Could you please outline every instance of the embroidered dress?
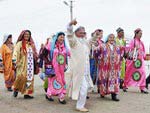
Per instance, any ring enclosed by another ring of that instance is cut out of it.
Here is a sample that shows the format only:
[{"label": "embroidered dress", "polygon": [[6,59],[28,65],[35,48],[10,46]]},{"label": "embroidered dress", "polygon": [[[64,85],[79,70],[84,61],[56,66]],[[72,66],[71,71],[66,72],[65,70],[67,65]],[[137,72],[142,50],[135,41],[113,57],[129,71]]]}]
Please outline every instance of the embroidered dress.
[{"label": "embroidered dress", "polygon": [[[67,56],[69,56],[69,55],[66,49],[64,44],[60,44],[57,42],[56,41],[55,47],[53,53],[52,61],[53,67],[55,71],[55,76],[53,77],[49,77],[48,80],[48,86],[47,95],[50,96],[54,96],[52,95],[57,96],[58,94],[59,98],[64,98],[64,97],[66,93],[66,85],[65,76],[64,72],[66,68],[67,63],[66,59],[67,61]],[[50,51],[52,51],[51,49]]]},{"label": "embroidered dress", "polygon": [[132,60],[126,60],[126,72],[124,83],[125,83],[125,87],[133,86],[140,87],[140,89],[144,89],[146,84],[145,85],[146,81],[146,75],[144,62],[145,54],[145,50],[144,45],[142,41],[136,38],[133,40],[132,40],[129,46],[129,51],[134,51],[134,48],[137,47],[138,47],[137,52],[137,58]]},{"label": "embroidered dress", "polygon": [[[120,79],[124,79],[125,75],[125,64],[126,62],[124,57],[122,60],[121,68],[121,72]],[[116,44],[117,46],[121,46],[125,47],[126,45],[126,43],[124,39],[119,39],[117,36],[116,38]]]},{"label": "embroidered dress", "polygon": [[92,80],[94,84],[97,84],[98,76],[98,60],[94,55],[94,51],[96,47],[102,45],[104,43],[101,39],[98,39],[94,42],[96,43],[91,45],[90,56],[90,73]]},{"label": "embroidered dress", "polygon": [[95,53],[95,54],[99,59],[99,73],[98,71],[99,81],[98,85],[100,92],[100,94],[103,96],[107,94],[109,94],[113,93],[118,94],[119,92],[119,80],[120,72],[121,56],[121,51],[120,47],[114,46],[115,45],[105,44],[106,45],[102,44],[104,45],[100,46],[100,50],[97,50]]},{"label": "embroidered dress", "polygon": [[33,58],[33,54],[32,49],[30,46],[27,50],[27,81],[26,86],[29,87],[31,87],[29,86],[33,83],[32,82],[34,75],[34,68],[33,63],[34,65],[33,60],[34,62]]},{"label": "embroidered dress", "polygon": [[13,55],[13,59],[16,59],[16,79],[14,84],[14,88],[16,91],[20,91],[22,94],[27,95],[32,95],[33,93],[33,88],[34,76],[34,72],[33,74],[34,70],[33,55],[33,51],[31,46],[27,43],[26,46],[27,51],[26,55],[23,51],[22,46],[22,41],[20,41],[16,44]]}]

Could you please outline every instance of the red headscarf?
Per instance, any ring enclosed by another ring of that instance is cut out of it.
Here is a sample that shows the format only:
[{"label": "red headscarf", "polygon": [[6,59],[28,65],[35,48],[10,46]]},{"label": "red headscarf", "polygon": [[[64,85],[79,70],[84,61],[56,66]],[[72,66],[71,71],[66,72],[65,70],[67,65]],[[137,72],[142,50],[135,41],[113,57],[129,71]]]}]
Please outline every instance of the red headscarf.
[{"label": "red headscarf", "polygon": [[24,53],[26,54],[27,53],[26,46],[26,41],[24,40],[24,36],[25,32],[29,32],[30,36],[29,41],[28,40],[29,45],[31,45],[33,51],[34,57],[35,58],[39,57],[38,56],[36,49],[35,44],[31,36],[31,32],[28,30],[23,30],[20,34],[18,38],[17,43],[20,41],[22,41],[22,48]]}]

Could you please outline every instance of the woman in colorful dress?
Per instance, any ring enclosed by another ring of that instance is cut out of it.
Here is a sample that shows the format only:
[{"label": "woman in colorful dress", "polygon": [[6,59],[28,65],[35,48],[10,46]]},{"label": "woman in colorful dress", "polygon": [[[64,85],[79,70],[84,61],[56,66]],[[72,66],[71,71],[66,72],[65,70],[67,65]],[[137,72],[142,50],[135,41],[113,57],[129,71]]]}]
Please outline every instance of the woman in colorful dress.
[{"label": "woman in colorful dress", "polygon": [[[126,42],[124,36],[124,30],[123,29],[119,27],[116,31],[117,33],[117,37],[115,39],[117,47],[118,46],[126,47],[124,46],[126,46]],[[126,63],[125,58],[122,59],[121,69],[120,82],[120,89],[123,89],[124,82],[125,72],[125,61]]]},{"label": "woman in colorful dress", "polygon": [[[44,81],[43,87],[44,87],[45,92],[47,92],[48,84],[48,77],[47,79],[48,75],[45,74],[45,66],[48,65],[46,64],[51,65],[51,61],[49,60],[51,60],[49,56],[50,54],[49,55],[50,51],[50,47],[51,39],[54,37],[52,36],[49,38],[47,38],[45,45],[43,44],[40,50],[39,55],[40,62],[39,63],[40,72],[39,73],[40,78]],[[46,94],[46,99],[48,99],[47,95]]]},{"label": "woman in colorful dress", "polygon": [[[43,44],[41,44],[41,47],[39,53],[39,74],[40,78],[44,81],[44,85],[43,85],[45,92],[47,92],[48,82],[48,80],[46,76],[45,77],[44,68],[44,64],[42,64],[46,61],[44,61],[45,57],[48,57],[44,55],[48,55],[50,53],[44,50],[47,50],[45,49],[45,45]],[[46,52],[46,53],[45,54],[45,52]]]},{"label": "woman in colorful dress", "polygon": [[103,43],[102,39],[103,35],[103,30],[99,29],[95,30],[92,34],[92,37],[90,41],[91,42],[90,46],[91,44],[90,53],[90,74],[94,85],[95,83],[96,85],[97,75],[97,63],[98,63],[96,58],[94,56],[94,50],[95,48]]},{"label": "woman in colorful dress", "polygon": [[142,31],[139,27],[138,29],[136,29],[134,33],[135,33],[134,39],[130,42],[129,47],[129,48],[125,49],[130,52],[129,57],[126,61],[126,70],[124,83],[125,87],[124,85],[124,90],[127,90],[125,89],[131,86],[139,87],[141,91],[141,93],[148,94],[148,93],[145,87],[146,85],[146,75],[144,61],[145,57],[146,57],[144,44],[141,40],[142,35]]},{"label": "woman in colorful dress", "polygon": [[104,98],[105,95],[110,94],[111,94],[113,102],[114,101],[119,101],[118,97],[117,96],[119,92],[119,78],[120,74],[121,58],[121,48],[115,45],[115,38],[114,34],[109,34],[106,40],[106,44],[101,45],[95,52],[96,57],[99,59],[99,74],[98,72],[99,80],[99,87],[101,98]]},{"label": "woman in colorful dress", "polygon": [[[96,85],[97,88],[96,90],[99,94],[99,89],[97,85],[98,81],[98,63],[99,63],[97,58],[94,56],[94,52],[95,48],[96,48],[104,43],[102,40],[103,36],[103,30],[101,29],[97,29],[91,34],[92,36],[92,37],[90,41],[91,42],[90,46],[91,44],[90,53],[90,73],[94,86],[95,84],[94,88]],[[95,87],[93,90],[94,93],[95,89]]]},{"label": "woman in colorful dress", "polygon": [[54,69],[55,73],[55,76],[49,77],[48,78],[48,83],[47,96],[49,101],[54,101],[52,97],[53,96],[58,96],[59,98],[59,102],[62,104],[66,104],[65,98],[66,92],[66,86],[65,77],[65,73],[64,73],[67,67],[68,57],[69,55],[70,57],[70,52],[69,45],[66,40],[65,35],[63,32],[60,32],[58,33],[54,36],[50,45],[50,58],[52,61],[52,65]]},{"label": "woman in colorful dress", "polygon": [[38,58],[38,57],[35,46],[34,42],[31,36],[31,32],[29,30],[25,30],[23,31],[22,31],[17,41],[17,43],[14,50],[13,57],[16,61],[16,79],[14,83],[14,91],[13,96],[17,98],[18,92],[20,92],[24,95],[24,99],[33,99],[33,91],[34,77],[35,65]]},{"label": "woman in colorful dress", "polygon": [[43,43],[42,42],[41,47],[39,51],[39,57],[38,55],[39,61],[39,67],[42,68],[41,66],[43,65],[43,60],[42,53],[45,47]]},{"label": "woman in colorful dress", "polygon": [[3,62],[4,70],[4,75],[5,85],[8,91],[13,91],[12,88],[12,86],[15,80],[15,76],[12,60],[13,50],[12,35],[10,34],[6,34],[5,36],[4,34],[3,44],[1,48],[1,53]]}]

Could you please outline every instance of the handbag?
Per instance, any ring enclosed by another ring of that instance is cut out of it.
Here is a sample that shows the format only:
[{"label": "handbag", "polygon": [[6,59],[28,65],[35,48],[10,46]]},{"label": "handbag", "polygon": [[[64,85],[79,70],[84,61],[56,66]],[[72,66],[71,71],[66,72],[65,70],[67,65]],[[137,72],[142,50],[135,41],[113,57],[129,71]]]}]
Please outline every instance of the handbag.
[{"label": "handbag", "polygon": [[55,72],[53,67],[51,57],[50,59],[49,53],[50,51],[45,48],[44,49],[42,52],[43,65],[42,66],[44,70],[45,76],[46,77],[51,77],[55,76]]},{"label": "handbag", "polygon": [[53,63],[48,63],[50,64],[45,64],[45,76],[50,77],[54,77],[55,76],[55,72],[53,67],[52,64]]}]

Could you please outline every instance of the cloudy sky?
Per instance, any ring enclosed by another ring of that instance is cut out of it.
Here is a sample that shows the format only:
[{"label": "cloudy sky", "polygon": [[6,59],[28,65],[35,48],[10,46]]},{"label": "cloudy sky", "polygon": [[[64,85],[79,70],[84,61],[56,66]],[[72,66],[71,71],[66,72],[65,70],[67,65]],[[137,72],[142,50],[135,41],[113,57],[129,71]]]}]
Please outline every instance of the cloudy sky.
[{"label": "cloudy sky", "polygon": [[[86,30],[89,36],[95,29],[100,28],[104,30],[104,37],[110,33],[114,33],[116,34],[115,30],[119,27],[124,28],[125,32],[127,38],[133,37],[133,32],[136,28],[140,27],[143,31],[143,35],[142,39],[146,45],[147,51],[150,44],[150,0],[74,0],[74,6],[73,10],[74,18],[76,18],[78,22],[78,25],[86,26]],[[39,49],[40,43],[45,42],[46,38],[50,36],[53,33],[60,31],[65,31],[67,23],[70,20],[69,9],[63,2],[62,0],[0,0],[0,41],[2,44],[3,35],[6,33],[12,33],[14,38],[14,43],[22,29],[31,29],[33,37]]]}]

